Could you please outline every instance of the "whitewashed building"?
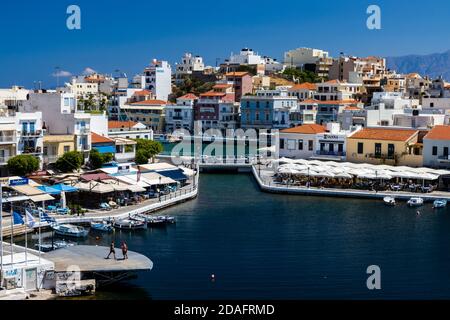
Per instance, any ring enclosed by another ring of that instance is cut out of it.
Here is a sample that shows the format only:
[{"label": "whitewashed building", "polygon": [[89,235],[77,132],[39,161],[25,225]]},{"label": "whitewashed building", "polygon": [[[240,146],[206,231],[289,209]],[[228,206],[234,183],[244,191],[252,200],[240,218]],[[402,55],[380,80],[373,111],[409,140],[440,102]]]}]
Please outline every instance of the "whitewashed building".
[{"label": "whitewashed building", "polygon": [[154,59],[151,65],[144,69],[144,75],[145,83],[144,88],[149,90],[152,92],[156,99],[160,100],[167,101],[169,96],[172,92],[172,85],[171,80],[172,72],[170,64],[166,61],[162,61]]},{"label": "whitewashed building", "polygon": [[165,112],[165,116],[166,132],[172,132],[178,129],[184,129],[193,132],[194,105],[199,98],[193,94],[187,94],[182,96],[177,99],[176,104],[172,104],[166,105]]}]

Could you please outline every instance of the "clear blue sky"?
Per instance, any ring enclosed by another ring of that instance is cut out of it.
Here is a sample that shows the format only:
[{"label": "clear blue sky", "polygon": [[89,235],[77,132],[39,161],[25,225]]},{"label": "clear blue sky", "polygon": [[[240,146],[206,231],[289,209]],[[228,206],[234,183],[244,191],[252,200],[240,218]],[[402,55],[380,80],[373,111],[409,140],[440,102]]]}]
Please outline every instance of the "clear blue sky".
[{"label": "clear blue sky", "polygon": [[[54,86],[56,81],[51,75],[56,65],[74,74],[81,73],[84,68],[90,67],[100,72],[110,73],[119,68],[130,76],[138,72],[154,58],[167,60],[173,64],[187,51],[202,55],[208,64],[214,65],[216,57],[223,59],[245,46],[252,48],[262,54],[281,59],[283,52],[292,48],[304,46],[321,48],[337,56],[341,51],[355,55],[375,55],[390,56],[442,52],[450,49],[450,2],[446,0],[372,0],[324,0],[318,1],[306,0],[272,1],[268,0],[248,1],[237,0],[219,1],[140,0],[136,1],[78,0],[38,1],[2,1],[0,13],[0,88],[16,84],[32,87],[34,81],[42,80],[47,87]],[[71,4],[80,5],[82,13],[82,30],[72,32],[66,28],[66,8]],[[369,4],[378,4],[382,10],[382,30],[372,31],[366,28],[366,10]]]}]

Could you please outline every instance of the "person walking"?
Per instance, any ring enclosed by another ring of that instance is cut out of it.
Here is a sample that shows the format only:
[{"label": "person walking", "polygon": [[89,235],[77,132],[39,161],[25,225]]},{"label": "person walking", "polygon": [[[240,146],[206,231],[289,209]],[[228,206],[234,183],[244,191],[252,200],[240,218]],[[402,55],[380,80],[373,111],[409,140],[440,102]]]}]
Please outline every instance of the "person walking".
[{"label": "person walking", "polygon": [[115,251],[115,246],[114,241],[112,241],[110,247],[110,251],[107,257],[105,258],[108,259],[109,259],[110,255],[113,254],[115,260],[116,260]]},{"label": "person walking", "polygon": [[122,249],[123,258],[124,260],[128,259],[127,253],[128,251],[128,247],[125,241],[122,241],[121,249]]}]

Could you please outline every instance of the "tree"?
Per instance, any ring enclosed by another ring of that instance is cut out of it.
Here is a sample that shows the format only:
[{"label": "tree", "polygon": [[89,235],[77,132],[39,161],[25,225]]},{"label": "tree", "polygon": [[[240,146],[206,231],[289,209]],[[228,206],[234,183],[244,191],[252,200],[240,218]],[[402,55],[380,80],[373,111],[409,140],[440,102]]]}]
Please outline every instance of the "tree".
[{"label": "tree", "polygon": [[7,163],[8,170],[13,174],[16,175],[23,176],[31,173],[39,169],[39,159],[31,155],[27,155],[25,154],[23,155],[18,155],[9,159]]},{"label": "tree", "polygon": [[55,164],[59,171],[68,172],[80,169],[84,162],[84,158],[82,153],[77,151],[69,151],[71,152],[67,152],[57,160]]},{"label": "tree", "polygon": [[179,97],[189,93],[192,93],[196,95],[199,95],[208,91],[210,91],[215,84],[214,82],[206,82],[196,78],[189,77],[185,77],[182,82],[182,83],[177,86],[173,87],[173,93],[171,96],[173,103]]},{"label": "tree", "polygon": [[135,162],[137,164],[147,164],[149,158],[144,150],[138,150],[136,151]]},{"label": "tree", "polygon": [[93,148],[90,152],[89,157],[90,166],[94,169],[96,169],[101,168],[103,164],[107,163],[113,160],[113,154],[111,153],[107,153],[101,154],[98,150],[94,149]]},{"label": "tree", "polygon": [[139,160],[143,161],[145,156],[146,160],[145,162],[146,164],[151,157],[153,159],[155,156],[163,151],[163,147],[161,143],[152,140],[142,139],[136,139],[137,144],[136,147],[136,158],[137,158],[139,154]]},{"label": "tree", "polygon": [[318,76],[313,72],[306,70],[302,70],[295,68],[286,68],[282,74],[284,78],[288,79],[288,80],[300,83],[308,82],[313,83],[321,82],[322,78]]}]

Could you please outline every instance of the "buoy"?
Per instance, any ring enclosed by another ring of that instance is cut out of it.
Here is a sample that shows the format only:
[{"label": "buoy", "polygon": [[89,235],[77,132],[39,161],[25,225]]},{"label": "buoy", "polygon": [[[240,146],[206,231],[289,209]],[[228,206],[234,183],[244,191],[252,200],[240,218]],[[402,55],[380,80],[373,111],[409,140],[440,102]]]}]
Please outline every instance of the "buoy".
[{"label": "buoy", "polygon": [[420,215],[420,211],[417,211],[417,215]]},{"label": "buoy", "polygon": [[215,276],[213,273],[211,276],[211,280],[214,281],[215,281]]}]

